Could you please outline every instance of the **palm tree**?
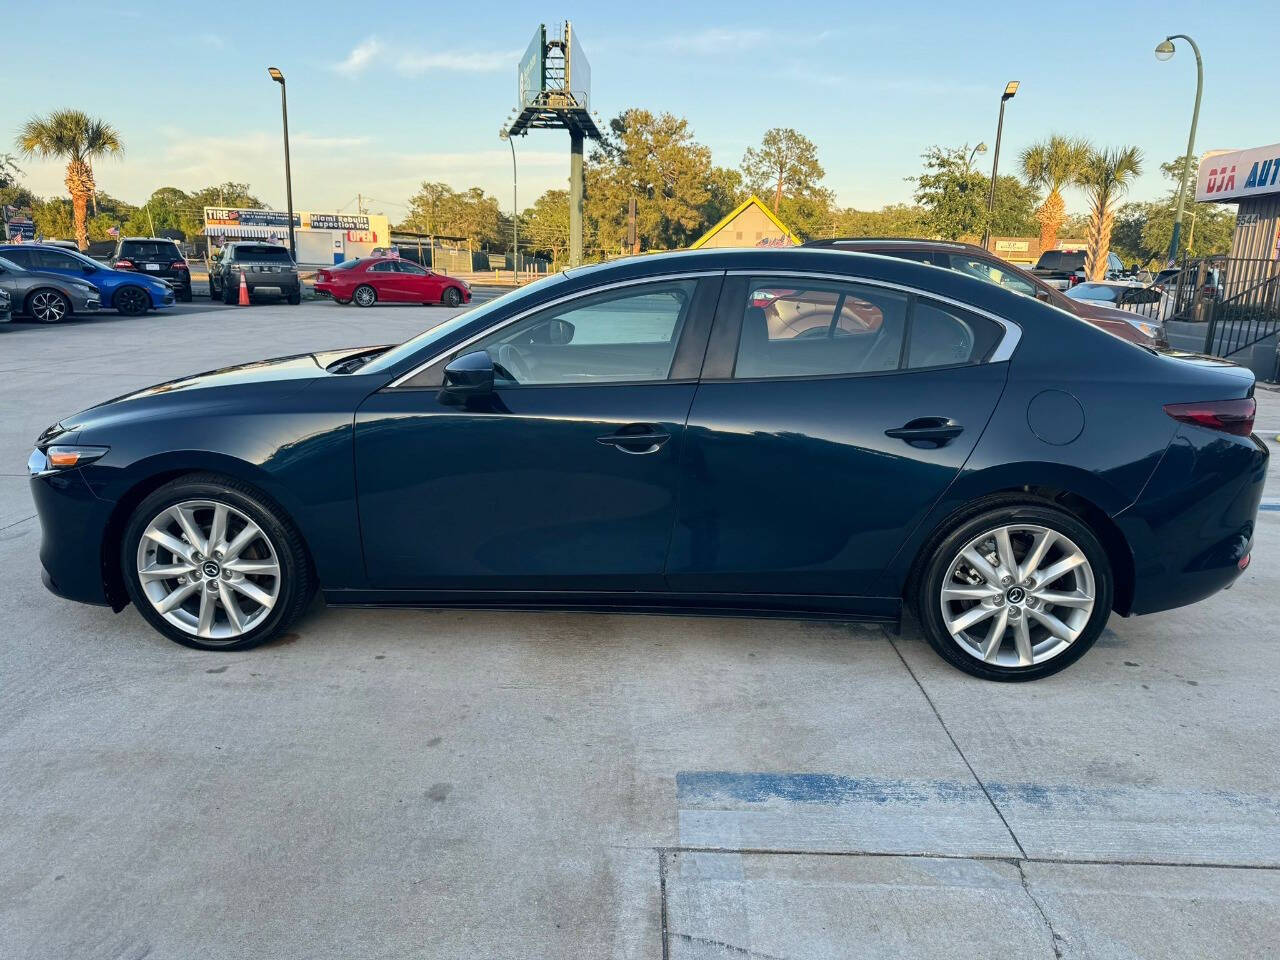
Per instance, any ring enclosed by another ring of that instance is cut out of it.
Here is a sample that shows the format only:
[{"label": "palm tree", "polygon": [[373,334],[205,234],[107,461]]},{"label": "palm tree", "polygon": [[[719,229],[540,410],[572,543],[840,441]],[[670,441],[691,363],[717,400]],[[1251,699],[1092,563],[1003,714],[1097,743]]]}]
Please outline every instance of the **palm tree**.
[{"label": "palm tree", "polygon": [[93,159],[100,156],[123,153],[123,148],[119,134],[110,124],[77,110],[58,110],[47,115],[33,117],[24,124],[16,140],[17,147],[24,157],[58,158],[67,160],[65,183],[72,200],[77,244],[82,251],[88,248],[86,219],[89,200],[96,192],[92,168]]},{"label": "palm tree", "polygon": [[1065,219],[1065,206],[1061,193],[1063,188],[1076,182],[1093,149],[1087,140],[1053,135],[1049,140],[1031,145],[1020,155],[1024,176],[1030,186],[1048,189],[1048,194],[1036,214],[1041,226],[1040,247],[1042,251],[1052,249],[1057,241],[1057,235]]},{"label": "palm tree", "polygon": [[1142,155],[1138,147],[1123,147],[1091,153],[1077,181],[1088,199],[1090,209],[1085,271],[1089,281],[1105,280],[1106,268],[1117,201],[1127,190],[1132,180],[1141,173]]}]

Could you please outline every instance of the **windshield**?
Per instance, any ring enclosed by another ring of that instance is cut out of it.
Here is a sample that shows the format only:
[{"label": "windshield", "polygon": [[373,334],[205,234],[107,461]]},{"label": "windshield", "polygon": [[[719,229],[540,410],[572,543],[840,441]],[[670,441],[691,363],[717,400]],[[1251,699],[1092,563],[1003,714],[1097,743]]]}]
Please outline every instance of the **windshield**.
[{"label": "windshield", "polygon": [[1113,302],[1117,299],[1119,291],[1117,288],[1095,283],[1084,283],[1076,286],[1069,291],[1069,295],[1077,299],[1097,301]]},{"label": "windshield", "polygon": [[260,260],[272,262],[287,262],[292,263],[292,258],[286,247],[267,244],[252,245],[240,244],[235,247],[234,256],[236,260]]},{"label": "windshield", "polygon": [[121,257],[129,257],[173,260],[182,258],[174,242],[160,240],[162,241],[125,241],[121,248]]},{"label": "windshield", "polygon": [[0,267],[7,271],[20,272],[24,272],[24,268],[5,258],[0,257]]},{"label": "windshield", "polygon": [[473,321],[502,310],[512,303],[536,291],[542,291],[566,280],[566,274],[556,274],[539,280],[527,286],[514,289],[495,299],[450,318],[379,356],[361,369],[362,373],[378,372],[389,369],[405,359],[441,340]]}]

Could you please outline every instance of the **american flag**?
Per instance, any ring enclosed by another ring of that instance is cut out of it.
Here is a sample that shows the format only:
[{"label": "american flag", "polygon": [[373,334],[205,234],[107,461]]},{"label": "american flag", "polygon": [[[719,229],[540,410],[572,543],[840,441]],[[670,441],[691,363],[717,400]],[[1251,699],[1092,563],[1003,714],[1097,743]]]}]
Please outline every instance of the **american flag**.
[{"label": "american flag", "polygon": [[114,226],[107,228],[106,232],[109,236],[118,237],[120,232],[119,228]]}]

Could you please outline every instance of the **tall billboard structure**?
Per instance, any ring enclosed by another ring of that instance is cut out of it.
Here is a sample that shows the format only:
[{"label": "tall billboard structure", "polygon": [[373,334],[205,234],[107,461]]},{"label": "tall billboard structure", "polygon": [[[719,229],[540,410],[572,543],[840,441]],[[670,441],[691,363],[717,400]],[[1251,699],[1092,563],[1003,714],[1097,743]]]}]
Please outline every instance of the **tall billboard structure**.
[{"label": "tall billboard structure", "polygon": [[571,23],[565,20],[562,35],[548,39],[546,25],[540,24],[518,65],[518,98],[516,112],[505,131],[509,136],[524,135],[531,129],[568,129],[571,143],[569,204],[570,211],[569,264],[576,267],[582,260],[583,185],[583,148],[585,138],[600,139],[601,133],[590,113],[590,66]]}]

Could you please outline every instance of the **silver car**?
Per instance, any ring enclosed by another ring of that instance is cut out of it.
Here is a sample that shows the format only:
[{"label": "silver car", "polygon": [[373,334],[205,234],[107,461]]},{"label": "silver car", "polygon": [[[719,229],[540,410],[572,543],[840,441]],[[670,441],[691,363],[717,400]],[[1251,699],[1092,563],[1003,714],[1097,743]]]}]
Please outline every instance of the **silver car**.
[{"label": "silver car", "polygon": [[24,314],[40,322],[50,323],[57,322],[71,315],[95,313],[101,308],[100,294],[96,287],[86,281],[53,273],[27,270],[0,256],[0,291],[6,292],[11,298],[13,315]]}]

